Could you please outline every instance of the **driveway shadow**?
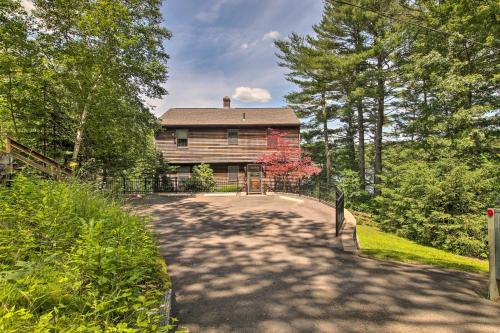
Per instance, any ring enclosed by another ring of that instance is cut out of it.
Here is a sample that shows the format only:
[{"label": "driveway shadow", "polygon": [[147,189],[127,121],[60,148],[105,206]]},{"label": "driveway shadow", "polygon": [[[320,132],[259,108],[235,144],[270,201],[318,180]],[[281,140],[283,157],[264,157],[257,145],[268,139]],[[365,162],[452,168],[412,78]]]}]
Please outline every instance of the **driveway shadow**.
[{"label": "driveway shadow", "polygon": [[393,263],[358,257],[343,253],[338,247],[332,223],[333,209],[309,202],[298,203],[282,200],[277,197],[154,197],[135,204],[136,208],[152,217],[154,229],[158,236],[160,248],[168,264],[177,298],[180,320],[193,332],[454,332],[500,332],[500,307],[478,296],[478,292],[487,286],[484,276],[426,267]]}]

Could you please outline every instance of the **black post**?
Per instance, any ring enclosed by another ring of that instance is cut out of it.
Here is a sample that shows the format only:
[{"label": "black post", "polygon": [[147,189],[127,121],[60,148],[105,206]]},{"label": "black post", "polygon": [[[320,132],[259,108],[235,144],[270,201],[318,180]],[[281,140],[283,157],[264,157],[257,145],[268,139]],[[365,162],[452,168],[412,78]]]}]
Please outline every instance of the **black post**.
[{"label": "black post", "polygon": [[340,189],[336,189],[335,193],[336,197],[336,206],[335,204],[336,219],[335,223],[336,229],[336,236],[338,237],[342,228],[344,221],[344,194]]}]

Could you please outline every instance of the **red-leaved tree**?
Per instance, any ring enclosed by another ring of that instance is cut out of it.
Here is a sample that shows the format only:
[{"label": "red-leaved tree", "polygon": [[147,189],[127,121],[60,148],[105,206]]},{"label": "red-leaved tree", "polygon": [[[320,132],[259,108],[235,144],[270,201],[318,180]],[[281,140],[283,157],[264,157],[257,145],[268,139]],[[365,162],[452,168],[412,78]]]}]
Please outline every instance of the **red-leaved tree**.
[{"label": "red-leaved tree", "polygon": [[266,174],[276,178],[285,179],[294,178],[303,179],[319,173],[322,170],[317,166],[313,164],[311,158],[306,153],[302,152],[299,145],[286,138],[289,134],[289,133],[270,128],[268,131],[268,146],[271,150],[270,152],[260,155],[256,161],[264,166]]}]

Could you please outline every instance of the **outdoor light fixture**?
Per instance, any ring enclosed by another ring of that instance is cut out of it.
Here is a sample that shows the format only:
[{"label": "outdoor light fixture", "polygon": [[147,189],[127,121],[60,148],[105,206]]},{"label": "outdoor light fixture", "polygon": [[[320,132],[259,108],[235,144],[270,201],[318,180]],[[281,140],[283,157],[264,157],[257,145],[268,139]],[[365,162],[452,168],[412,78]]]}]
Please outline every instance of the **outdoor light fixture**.
[{"label": "outdoor light fixture", "polygon": [[487,211],[487,215],[490,217],[492,217],[494,214],[494,210],[492,209],[488,209]]}]

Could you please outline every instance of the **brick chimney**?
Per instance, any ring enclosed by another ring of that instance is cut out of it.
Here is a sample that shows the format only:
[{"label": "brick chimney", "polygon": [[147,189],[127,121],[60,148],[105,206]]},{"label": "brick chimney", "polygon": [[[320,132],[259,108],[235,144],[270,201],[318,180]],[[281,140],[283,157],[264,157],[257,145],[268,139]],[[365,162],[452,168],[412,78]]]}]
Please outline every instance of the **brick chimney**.
[{"label": "brick chimney", "polygon": [[227,96],[226,95],[223,99],[223,108],[225,109],[229,109],[230,107],[230,98]]}]

